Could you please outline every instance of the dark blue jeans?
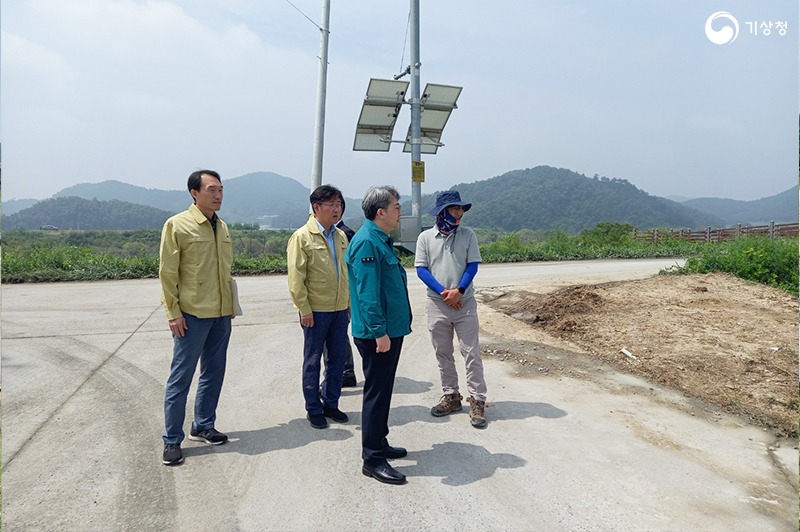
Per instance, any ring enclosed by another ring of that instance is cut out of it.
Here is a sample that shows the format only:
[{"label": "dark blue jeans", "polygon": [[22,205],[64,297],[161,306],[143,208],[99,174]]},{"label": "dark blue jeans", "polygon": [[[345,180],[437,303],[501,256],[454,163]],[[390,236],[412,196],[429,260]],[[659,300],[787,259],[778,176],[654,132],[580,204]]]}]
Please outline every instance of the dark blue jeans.
[{"label": "dark blue jeans", "polygon": [[[354,365],[354,361],[352,348],[348,340],[347,346],[347,350],[344,365],[344,369],[343,373],[345,376],[350,375],[355,377]],[[323,359],[325,364],[328,364],[327,353],[327,348],[323,352]]]},{"label": "dark blue jeans", "polygon": [[[349,343],[348,333],[349,315],[347,310],[329,312],[313,312],[314,327],[302,327],[304,336],[304,350],[302,380],[305,408],[309,414],[323,414],[323,405],[330,408],[337,408],[341,392],[344,364]],[[320,378],[323,350],[327,346],[327,358],[322,386],[320,388]]]},{"label": "dark blue jeans", "polygon": [[386,460],[382,456],[383,451],[389,444],[387,438],[389,432],[388,420],[396,372],[404,337],[391,338],[391,346],[388,352],[376,353],[376,339],[363,339],[354,337],[354,342],[362,358],[362,365],[365,378],[363,393],[362,420],[362,458],[372,465],[377,465]]},{"label": "dark blue jeans", "polygon": [[231,332],[231,316],[213,318],[199,318],[183,312],[187,327],[185,335],[180,337],[174,335],[173,357],[169,377],[166,386],[164,407],[165,413],[165,431],[162,438],[166,444],[180,444],[185,436],[183,426],[188,393],[198,362],[200,362],[200,372],[195,401],[193,427],[199,430],[213,428],[216,420],[216,410],[224,378],[226,363],[226,354]]}]

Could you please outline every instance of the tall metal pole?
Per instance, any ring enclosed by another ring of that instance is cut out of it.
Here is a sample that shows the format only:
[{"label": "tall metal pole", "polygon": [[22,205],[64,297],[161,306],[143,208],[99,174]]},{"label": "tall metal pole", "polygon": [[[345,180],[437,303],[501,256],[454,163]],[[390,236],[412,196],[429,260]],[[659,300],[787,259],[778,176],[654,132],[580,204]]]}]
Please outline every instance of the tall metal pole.
[{"label": "tall metal pole", "polygon": [[324,137],[328,57],[328,49],[330,14],[330,0],[323,0],[322,15],[322,25],[320,29],[320,48],[316,111],[316,119],[313,152],[313,157],[311,179],[311,192],[322,184]]},{"label": "tall metal pole", "polygon": [[[414,161],[421,161],[421,143],[420,120],[421,111],[420,92],[420,23],[419,0],[411,0],[410,11],[410,29],[411,33],[410,44],[410,56],[411,68],[410,72],[411,110],[411,137],[410,142],[411,146],[412,166]],[[416,233],[421,232],[421,183],[412,181],[412,214],[416,219]]]}]

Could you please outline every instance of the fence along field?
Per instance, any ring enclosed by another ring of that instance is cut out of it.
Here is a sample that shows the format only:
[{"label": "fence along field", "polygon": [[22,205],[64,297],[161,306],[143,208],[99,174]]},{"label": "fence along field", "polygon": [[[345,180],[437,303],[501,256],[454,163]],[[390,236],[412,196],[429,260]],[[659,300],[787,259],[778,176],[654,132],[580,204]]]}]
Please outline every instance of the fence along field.
[{"label": "fence along field", "polygon": [[769,225],[755,226],[743,226],[739,224],[732,228],[714,228],[708,227],[703,230],[666,230],[655,228],[648,231],[639,231],[634,228],[632,236],[634,240],[657,242],[661,239],[680,239],[692,242],[710,243],[721,242],[732,239],[736,239],[746,236],[768,236],[771,241],[777,238],[798,236],[798,223],[778,224],[771,221]]}]

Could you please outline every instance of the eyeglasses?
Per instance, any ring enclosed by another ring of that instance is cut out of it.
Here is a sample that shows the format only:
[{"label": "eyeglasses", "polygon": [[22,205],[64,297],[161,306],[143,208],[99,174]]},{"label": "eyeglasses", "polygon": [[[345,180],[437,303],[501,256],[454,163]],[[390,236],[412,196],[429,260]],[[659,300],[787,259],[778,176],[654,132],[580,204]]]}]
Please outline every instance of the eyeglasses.
[{"label": "eyeglasses", "polygon": [[342,209],[343,207],[343,203],[341,202],[336,201],[334,202],[326,202],[320,203],[323,205],[331,209],[337,209],[335,208]]}]

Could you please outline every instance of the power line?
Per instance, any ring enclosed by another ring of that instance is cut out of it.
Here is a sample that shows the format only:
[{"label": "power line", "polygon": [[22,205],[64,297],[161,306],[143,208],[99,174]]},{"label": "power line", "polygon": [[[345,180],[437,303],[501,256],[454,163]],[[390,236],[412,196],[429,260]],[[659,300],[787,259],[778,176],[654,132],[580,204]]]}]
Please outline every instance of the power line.
[{"label": "power line", "polygon": [[408,19],[407,20],[407,25],[404,38],[404,42],[402,52],[400,66],[400,71],[402,71],[404,67],[404,56],[408,37],[411,18],[411,13],[409,9]]},{"label": "power line", "polygon": [[314,25],[318,30],[322,31],[322,28],[302,11],[289,0],[285,1],[289,4],[302,15]]}]

